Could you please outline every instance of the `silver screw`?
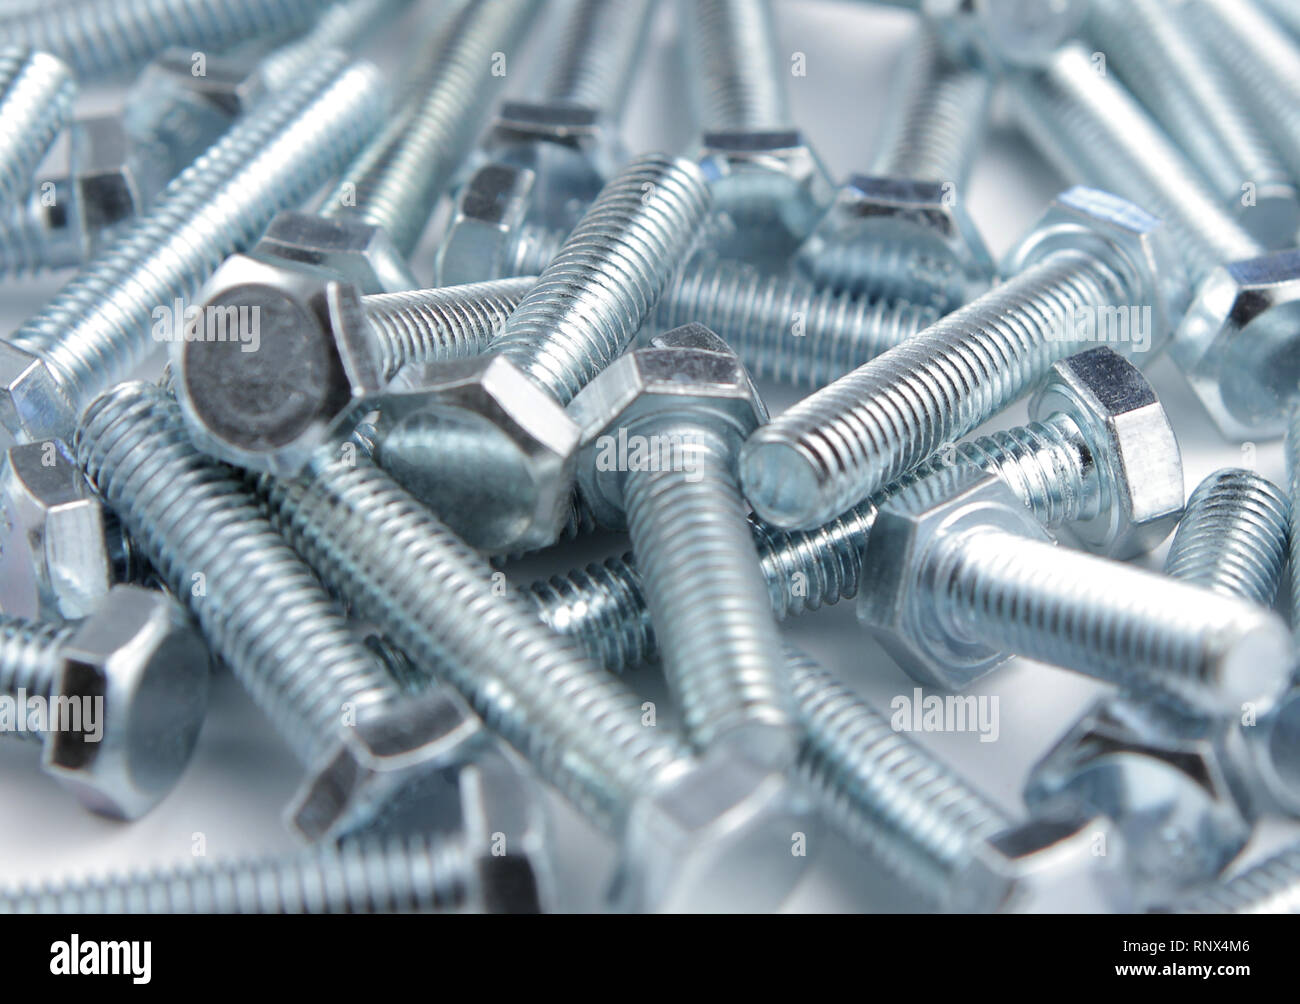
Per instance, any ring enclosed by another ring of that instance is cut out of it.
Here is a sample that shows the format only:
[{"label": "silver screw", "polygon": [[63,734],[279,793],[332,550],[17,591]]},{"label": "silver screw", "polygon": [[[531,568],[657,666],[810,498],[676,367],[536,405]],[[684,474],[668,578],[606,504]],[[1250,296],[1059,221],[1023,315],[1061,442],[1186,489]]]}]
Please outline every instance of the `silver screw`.
[{"label": "silver screw", "polygon": [[76,89],[76,82],[67,66],[51,55],[6,45],[0,52],[0,142],[0,203],[13,203],[26,198],[33,186],[33,177],[40,161],[69,118]]},{"label": "silver screw", "polygon": [[1177,907],[1179,912],[1205,914],[1300,914],[1300,844],[1293,843],[1217,886],[1209,887],[1191,896]]},{"label": "silver screw", "polygon": [[1300,208],[1297,192],[1263,128],[1209,48],[1203,45],[1188,24],[1156,0],[1104,0],[1091,4],[1088,29],[1114,69],[1210,181],[1222,207],[1262,244],[1273,249],[1293,246],[1300,226]]},{"label": "silver screw", "polygon": [[203,281],[226,255],[251,242],[279,206],[295,203],[320,186],[362,142],[380,112],[381,91],[376,70],[365,64],[345,68],[340,58],[326,54],[299,84],[235,127],[207,155],[175,181],[152,212],[136,221],[113,245],[80,272],[43,311],[24,324],[0,350],[0,368],[4,389],[0,397],[0,419],[20,441],[69,436],[79,413],[94,394],[127,375],[148,352],[154,308],[196,295]]},{"label": "silver screw", "polygon": [[1071,336],[1054,328],[1106,305],[1150,306],[1152,344],[1164,336],[1170,312],[1164,281],[1169,257],[1158,240],[1158,222],[1127,202],[1092,190],[1075,188],[1061,196],[1017,254],[1018,273],[973,302],[808,397],[753,433],[742,452],[740,472],[747,499],[763,519],[782,528],[808,528],[829,520],[1010,404],[1041,379],[1055,360],[1071,352]]},{"label": "silver screw", "polygon": [[681,4],[686,20],[697,119],[704,131],[763,131],[787,129],[793,123],[785,85],[787,68],[778,54],[773,9],[769,0],[694,0]]},{"label": "silver screw", "polygon": [[138,65],[169,45],[188,45],[215,51],[244,39],[266,38],[306,24],[319,13],[327,0],[159,0],[148,5],[123,3],[118,0],[73,0],[55,5],[43,5],[37,10],[0,15],[0,38],[54,55],[66,62],[81,80],[109,75]]},{"label": "silver screw", "polygon": [[[408,725],[402,715],[416,713],[398,685],[367,650],[304,563],[267,522],[235,473],[197,452],[186,435],[176,402],[155,386],[125,382],[96,400],[87,410],[76,440],[77,457],[174,593],[189,605],[215,653],[221,656],[311,773],[292,809],[294,827],[309,837],[341,832],[365,820],[410,776],[447,766],[444,757],[458,754],[463,742],[439,753],[437,741],[476,730],[451,716],[434,737]],[[428,694],[432,706],[442,695]]]},{"label": "silver screw", "polygon": [[1009,66],[1038,64],[1046,60],[1075,34],[1087,11],[1087,0],[1062,0],[1048,4],[1033,2],[1004,3],[997,0],[882,0],[890,5],[910,9],[930,19],[956,57],[986,63],[998,70]]},{"label": "silver screw", "polygon": [[172,790],[189,762],[197,742],[207,707],[209,660],[207,649],[174,602],[161,594],[120,585],[104,596],[97,610],[78,625],[58,625],[0,616],[0,693],[13,703],[16,722],[28,722],[30,701],[41,701],[46,709],[45,731],[12,733],[44,744],[43,769],[69,788],[91,810],[128,821],[142,817]]},{"label": "silver screw", "polygon": [[[756,761],[783,767],[795,757],[796,741],[790,698],[779,654],[779,637],[734,472],[735,457],[744,438],[767,414],[740,360],[719,337],[701,325],[687,325],[666,333],[609,366],[570,404],[570,414],[583,430],[579,474],[582,495],[604,526],[626,521],[640,564],[645,600],[658,634],[669,685],[683,716],[686,734],[697,749],[739,748]],[[615,454],[619,444],[654,444],[656,463],[641,465]]]},{"label": "silver screw", "polygon": [[648,0],[578,0],[566,19],[558,52],[551,65],[543,90],[547,100],[604,110],[614,120],[621,119],[638,60],[644,47],[644,37],[656,5]]}]

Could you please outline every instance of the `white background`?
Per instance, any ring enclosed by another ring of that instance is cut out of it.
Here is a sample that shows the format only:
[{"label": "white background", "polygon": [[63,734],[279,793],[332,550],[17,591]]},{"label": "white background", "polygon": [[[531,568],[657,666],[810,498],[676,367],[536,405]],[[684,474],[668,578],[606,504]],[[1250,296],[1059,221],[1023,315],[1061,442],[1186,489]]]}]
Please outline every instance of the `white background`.
[{"label": "white background", "polygon": [[[301,775],[295,760],[228,674],[216,678],[213,704],[194,762],[177,790],[147,818],[129,826],[94,817],[39,771],[36,747],[11,740],[0,751],[0,883],[9,884],[192,860],[198,834],[210,858],[293,850],[296,845],[279,818]],[[845,0],[777,0],[782,53],[806,53],[807,76],[789,80],[795,116],[837,180],[867,165],[873,150],[897,55],[913,23],[906,13]],[[1071,673],[1017,659],[977,685],[972,692],[1000,697],[1000,738],[983,744],[974,733],[917,736],[1014,816],[1022,813],[1019,794],[1028,768],[1105,687]],[[1000,108],[969,187],[968,205],[996,256],[1001,254],[1031,225],[1063,182],[1018,135]],[[626,133],[632,150],[685,150],[693,136],[676,41],[673,4],[663,3],[632,99]],[[857,626],[852,604],[843,604],[784,625],[789,638],[837,672],[879,708],[887,708],[892,696],[912,693],[912,683]],[[1218,467],[1249,464],[1279,482],[1283,473],[1279,443],[1244,444],[1222,440],[1168,361],[1159,359],[1147,371],[1175,421],[1182,446],[1187,490]],[[797,911],[913,908],[867,861],[828,833],[812,843],[817,859],[785,908]],[[564,891],[562,909],[596,908],[613,858],[611,848],[555,798],[555,841]],[[565,3],[548,2],[546,16],[517,60],[511,55],[508,84],[514,94],[526,94]],[[55,292],[64,278],[0,286],[4,330],[11,330]],[[1242,861],[1298,833],[1295,824],[1265,821]],[[589,541],[554,566],[555,570],[621,550],[621,541]],[[391,71],[407,29],[399,28],[366,52]],[[441,218],[430,229],[417,264],[417,276],[426,279]],[[652,671],[641,671],[629,681],[650,693],[659,691]],[[790,393],[773,387],[769,400],[775,410],[792,402]],[[546,569],[535,561],[517,570],[523,583]],[[1023,408],[998,417],[997,427],[1024,421]],[[87,107],[102,107],[115,99],[101,92],[82,102]],[[1158,568],[1163,547],[1148,562]]]}]

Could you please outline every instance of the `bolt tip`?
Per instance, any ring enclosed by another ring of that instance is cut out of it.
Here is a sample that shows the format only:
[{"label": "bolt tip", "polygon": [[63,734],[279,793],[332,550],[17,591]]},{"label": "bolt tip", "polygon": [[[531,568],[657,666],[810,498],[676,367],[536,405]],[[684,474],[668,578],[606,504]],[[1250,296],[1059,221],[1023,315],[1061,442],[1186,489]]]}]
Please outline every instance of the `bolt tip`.
[{"label": "bolt tip", "polygon": [[825,522],[837,513],[825,513],[826,506],[820,490],[822,483],[814,462],[795,445],[771,438],[764,439],[764,429],[759,429],[744,446],[740,460],[740,477],[746,497],[756,513],[769,524],[786,529],[810,529]]}]

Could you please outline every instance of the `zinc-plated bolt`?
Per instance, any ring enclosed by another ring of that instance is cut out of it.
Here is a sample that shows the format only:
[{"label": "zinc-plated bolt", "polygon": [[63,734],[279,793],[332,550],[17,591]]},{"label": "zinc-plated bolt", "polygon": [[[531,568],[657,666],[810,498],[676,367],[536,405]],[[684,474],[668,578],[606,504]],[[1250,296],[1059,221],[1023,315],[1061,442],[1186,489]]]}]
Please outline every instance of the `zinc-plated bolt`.
[{"label": "zinc-plated bolt", "polygon": [[[618,679],[584,659],[576,645],[545,627],[522,596],[499,590],[489,564],[364,456],[355,465],[320,461],[312,481],[277,482],[263,475],[257,486],[278,527],[318,570],[324,580],[414,659],[433,664],[495,730],[586,816],[608,832],[622,835],[625,859],[622,892],[631,902],[680,909],[692,902],[718,908],[715,882],[739,894],[727,909],[755,908],[788,889],[791,833],[809,824],[792,805],[783,779],[735,757],[697,763],[670,730],[646,723],[649,710]],[[725,885],[753,872],[756,854],[773,870],[774,881]]]},{"label": "zinc-plated bolt", "polygon": [[45,705],[44,730],[12,733],[43,743],[43,769],[64,784],[91,810],[121,819],[140,819],[172,790],[191,758],[206,713],[210,661],[205,645],[174,602],[161,594],[130,586],[118,586],[104,596],[98,609],[78,625],[58,625],[0,616],[0,695],[11,704],[13,721],[26,724],[33,701]]},{"label": "zinc-plated bolt", "polygon": [[[856,597],[863,570],[863,555],[879,507],[910,481],[960,463],[1001,477],[1044,528],[1067,533],[1091,550],[1129,555],[1158,544],[1182,509],[1182,472],[1176,441],[1153,393],[1136,369],[1103,347],[1082,353],[1056,364],[1051,378],[1030,403],[1030,424],[961,443],[822,527],[809,531],[777,531],[751,515],[749,521],[774,612],[781,619]],[[577,637],[594,660],[616,673],[654,657],[656,645],[639,572],[627,555],[533,584],[531,593],[540,615],[554,630]]]},{"label": "zinc-plated bolt", "polygon": [[1165,277],[1174,262],[1159,237],[1159,222],[1128,202],[1095,190],[1076,188],[1063,194],[1013,257],[1015,275],[978,299],[801,401],[752,435],[742,451],[740,472],[747,499],[762,518],[781,528],[808,528],[823,523],[886,484],[1013,402],[1044,376],[1054,361],[1070,353],[1076,320],[1109,305],[1130,305],[1150,322],[1150,348],[1165,336],[1171,311]]},{"label": "zinc-plated bolt", "polygon": [[995,271],[993,260],[965,206],[970,168],[983,136],[993,84],[987,72],[944,59],[934,33],[923,27],[902,59],[901,76],[892,93],[884,137],[869,173],[852,177],[798,253],[797,265],[821,286],[933,304],[947,313],[987,289]]},{"label": "zinc-plated bolt", "polygon": [[449,716],[414,728],[402,716],[419,713],[351,628],[309,569],[265,519],[235,472],[197,452],[188,439],[175,401],[158,388],[144,383],[125,383],[100,397],[88,408],[76,440],[77,457],[174,593],[187,603],[209,641],[311,773],[291,810],[295,829],[309,837],[341,832],[367,819],[405,782],[460,756],[477,729],[433,690],[426,698]]},{"label": "zinc-plated bolt", "polygon": [[53,5],[45,4],[38,10],[0,15],[0,38],[57,56],[71,67],[79,80],[87,80],[129,69],[154,56],[160,49],[173,45],[186,45],[212,52],[242,40],[271,37],[309,23],[328,0],[158,0],[149,4],[122,3],[117,0],[70,0]]},{"label": "zinc-plated bolt", "polygon": [[[668,332],[610,365],[570,404],[570,414],[583,430],[578,474],[582,496],[603,526],[626,522],[639,561],[646,605],[657,628],[668,683],[683,716],[686,734],[697,749],[738,748],[756,761],[785,767],[794,758],[797,742],[789,692],[785,682],[778,633],[734,471],[735,457],[744,438],[767,414],[739,358],[714,333],[699,325],[687,325]],[[638,445],[654,452],[655,462],[637,464],[631,451]]]},{"label": "zinc-plated bolt", "polygon": [[1090,34],[1121,78],[1202,171],[1226,211],[1264,246],[1277,249],[1293,246],[1300,226],[1300,207],[1297,192],[1270,139],[1215,56],[1184,20],[1156,0],[1093,0],[1088,23]]},{"label": "zinc-plated bolt", "polygon": [[1192,492],[1166,558],[1165,573],[1223,594],[1249,600],[1271,608],[1278,591],[1286,563],[1290,513],[1290,504],[1279,488],[1263,477],[1248,470],[1228,468],[1209,475]]},{"label": "zinc-plated bolt", "polygon": [[1209,887],[1190,897],[1178,906],[1178,912],[1200,914],[1300,914],[1300,844],[1293,843],[1218,885]]},{"label": "zinc-plated bolt", "polygon": [[1286,433],[1284,443],[1287,485],[1287,495],[1290,505],[1289,515],[1288,562],[1291,602],[1289,618],[1293,632],[1300,639],[1300,402],[1296,402],[1288,412]]},{"label": "zinc-plated bolt", "polygon": [[340,167],[364,140],[381,111],[382,90],[375,68],[362,64],[346,68],[340,58],[327,54],[301,82],[238,125],[169,187],[158,205],[80,272],[44,310],[24,324],[7,343],[0,343],[0,419],[21,442],[53,437],[69,438],[81,410],[97,392],[126,376],[148,354],[155,308],[195,296],[204,280],[226,255],[252,242],[278,208],[302,200]]},{"label": "zinc-plated bolt", "polygon": [[601,109],[615,120],[621,119],[644,43],[644,37],[656,5],[647,0],[579,0],[567,17],[558,53],[551,64],[543,90],[546,100]]},{"label": "zinc-plated bolt", "polygon": [[1244,703],[1272,700],[1287,683],[1292,655],[1290,638],[1279,618],[1256,605],[1089,554],[1053,546],[1003,483],[981,471],[943,470],[904,488],[881,507],[864,557],[875,573],[864,581],[859,599],[859,615],[909,673],[919,680],[948,688],[962,686],[1004,660],[1008,651],[1161,697],[1195,711],[1236,713]]},{"label": "zinc-plated bolt", "polygon": [[10,204],[25,199],[33,187],[33,177],[39,163],[70,116],[76,84],[67,66],[49,54],[6,45],[0,52],[0,204]]},{"label": "zinc-plated bolt", "polygon": [[1068,177],[1126,196],[1160,218],[1175,240],[1195,284],[1216,267],[1230,261],[1255,258],[1267,252],[1264,246],[1244,230],[1200,174],[1123,85],[1110,75],[1102,75],[1083,45],[1073,43],[1059,51],[1045,67],[1013,73],[1007,78],[1021,124],[1032,140]]},{"label": "zinc-plated bolt", "polygon": [[1109,825],[1098,817],[1032,819],[1018,825],[973,786],[909,738],[891,728],[890,722],[804,655],[787,646],[785,654],[804,736],[798,771],[816,793],[825,817],[851,841],[934,906],[956,911],[1090,911],[1120,908],[1125,901],[1123,876],[1118,867],[1119,847],[1103,858],[1094,854],[1097,836],[1108,835]]},{"label": "zinc-plated bolt", "polygon": [[1057,0],[1051,3],[1041,3],[1035,0],[881,0],[875,0],[915,11],[930,19],[955,57],[989,64],[994,69],[1044,62],[1076,33],[1086,13],[1088,0]]},{"label": "zinc-plated bolt", "polygon": [[691,74],[697,119],[704,131],[766,131],[788,129],[793,122],[785,84],[788,68],[778,54],[773,9],[769,0],[692,0],[682,4],[692,60]]}]

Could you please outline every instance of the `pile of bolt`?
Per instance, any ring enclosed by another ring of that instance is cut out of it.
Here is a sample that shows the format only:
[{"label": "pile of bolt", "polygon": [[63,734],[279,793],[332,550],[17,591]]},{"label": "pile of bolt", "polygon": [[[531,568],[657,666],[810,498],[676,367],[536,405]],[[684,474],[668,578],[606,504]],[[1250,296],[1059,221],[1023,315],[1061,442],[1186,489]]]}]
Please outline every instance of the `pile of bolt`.
[{"label": "pile of bolt", "polygon": [[[837,189],[790,111],[791,60],[776,41],[782,5],[764,0],[342,0],[61,0],[0,10],[0,276],[75,269],[59,293],[0,344],[0,418],[15,442],[0,466],[0,728],[42,742],[43,767],[96,813],[136,821],[181,783],[205,718],[210,672],[229,672],[306,769],[285,822],[309,847],[295,854],[0,889],[0,911],[529,911],[572,908],[550,832],[548,789],[618,848],[605,906],[625,912],[780,908],[830,832],[904,889],[907,908],[959,911],[1300,911],[1300,842],[1242,866],[1257,823],[1300,814],[1300,700],[1291,632],[1273,607],[1290,558],[1293,623],[1300,619],[1300,556],[1290,524],[1300,468],[1300,421],[1289,408],[1300,377],[1300,24],[1283,0],[1101,0],[925,4],[896,74],[875,161]],[[1016,655],[1030,674],[1057,666],[1111,687],[1027,770],[1022,806],[1013,811],[782,637],[778,622],[845,601],[883,647],[866,651],[868,674],[902,670],[961,710],[961,694]],[[1074,182],[997,266],[966,208],[965,189],[998,92],[1030,142]],[[1283,489],[1248,469],[1220,469],[1186,494],[1175,426],[1142,371],[1164,348],[1226,438],[1284,438],[1292,478]],[[684,53],[698,137],[686,151],[632,155],[620,139],[639,62],[665,24]],[[74,88],[136,73],[121,115],[74,118]],[[522,555],[563,567],[592,540],[622,554],[528,586],[510,578]],[[355,54],[385,31],[403,39],[391,81]],[[753,380],[812,392],[772,419]],[[632,684],[649,664],[667,689],[663,720]],[[1022,400],[1031,421],[963,440]],[[541,75],[518,82],[504,67],[536,48]],[[139,380],[160,340],[170,343],[162,380]]]}]

